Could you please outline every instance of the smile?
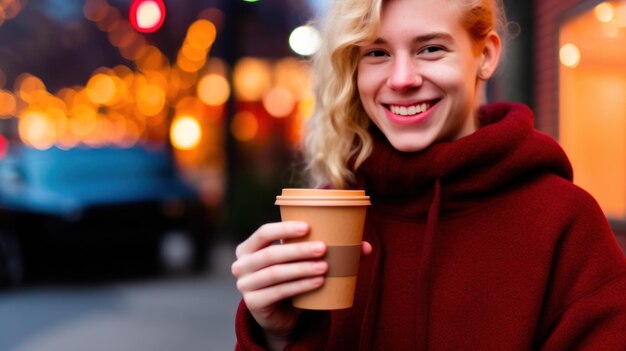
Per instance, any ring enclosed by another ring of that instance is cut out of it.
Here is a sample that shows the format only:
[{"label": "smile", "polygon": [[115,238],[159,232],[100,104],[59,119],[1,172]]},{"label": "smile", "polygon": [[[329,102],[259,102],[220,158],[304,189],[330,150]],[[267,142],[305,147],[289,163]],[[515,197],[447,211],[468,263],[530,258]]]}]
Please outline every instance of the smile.
[{"label": "smile", "polygon": [[431,101],[425,101],[411,105],[396,105],[388,104],[384,105],[387,116],[392,123],[403,125],[415,125],[422,124],[429,120],[432,114],[431,111],[440,100],[436,99]]},{"label": "smile", "polygon": [[430,108],[431,104],[429,102],[425,102],[420,104],[409,106],[405,106],[389,105],[389,109],[390,109],[392,113],[403,116],[411,116],[422,113],[426,111]]}]

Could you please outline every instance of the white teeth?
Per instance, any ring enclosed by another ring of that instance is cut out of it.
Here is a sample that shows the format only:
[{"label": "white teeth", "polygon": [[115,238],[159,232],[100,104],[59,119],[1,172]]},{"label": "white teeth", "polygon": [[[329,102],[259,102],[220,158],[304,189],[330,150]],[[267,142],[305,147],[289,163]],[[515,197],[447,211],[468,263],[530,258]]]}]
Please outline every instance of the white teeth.
[{"label": "white teeth", "polygon": [[419,104],[411,106],[402,106],[390,105],[390,110],[395,114],[405,116],[410,116],[425,112],[427,110],[431,107],[429,103],[421,103],[423,104]]}]

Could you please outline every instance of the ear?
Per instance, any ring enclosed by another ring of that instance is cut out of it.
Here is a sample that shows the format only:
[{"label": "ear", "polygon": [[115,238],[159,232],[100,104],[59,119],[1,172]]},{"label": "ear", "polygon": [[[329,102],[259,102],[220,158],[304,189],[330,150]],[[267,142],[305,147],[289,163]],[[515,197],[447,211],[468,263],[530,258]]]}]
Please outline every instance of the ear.
[{"label": "ear", "polygon": [[491,31],[484,39],[484,45],[480,54],[480,58],[478,67],[477,77],[482,80],[488,80],[494,74],[499,62],[502,49],[502,43],[499,35],[495,31]]}]

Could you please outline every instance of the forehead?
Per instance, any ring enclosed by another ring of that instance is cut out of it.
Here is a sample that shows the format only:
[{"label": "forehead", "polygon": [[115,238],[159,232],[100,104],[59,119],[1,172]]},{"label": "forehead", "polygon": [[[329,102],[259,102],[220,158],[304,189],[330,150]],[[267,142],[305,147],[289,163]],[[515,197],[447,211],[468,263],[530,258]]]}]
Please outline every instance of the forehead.
[{"label": "forehead", "polygon": [[459,5],[459,0],[384,0],[381,15],[381,30],[385,27],[402,25],[403,26],[411,25],[413,26],[451,28],[460,26],[462,14],[461,8]]}]

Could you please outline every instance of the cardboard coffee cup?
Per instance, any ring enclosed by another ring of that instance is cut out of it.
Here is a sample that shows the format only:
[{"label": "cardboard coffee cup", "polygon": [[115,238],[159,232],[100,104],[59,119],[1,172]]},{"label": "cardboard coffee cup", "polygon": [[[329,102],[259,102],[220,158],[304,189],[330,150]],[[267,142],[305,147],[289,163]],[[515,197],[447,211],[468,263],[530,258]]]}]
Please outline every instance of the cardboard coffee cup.
[{"label": "cardboard coffee cup", "polygon": [[325,277],[325,284],[318,289],[295,296],[292,300],[293,306],[305,309],[325,310],[350,308],[353,302],[361,250],[361,244],[367,208],[370,204],[369,196],[362,190],[299,189],[283,189],[281,195],[276,197],[275,204],[280,206],[281,217],[283,221],[300,221],[307,222],[310,226],[310,233],[303,238],[285,240],[284,243],[289,243],[305,241],[323,241],[327,246],[327,252],[324,258],[328,263],[329,267]]}]

